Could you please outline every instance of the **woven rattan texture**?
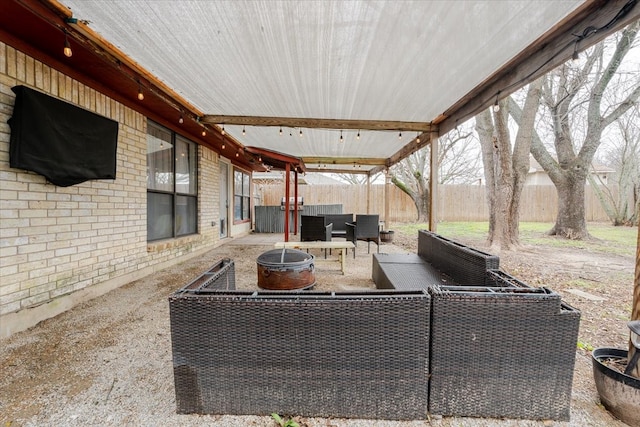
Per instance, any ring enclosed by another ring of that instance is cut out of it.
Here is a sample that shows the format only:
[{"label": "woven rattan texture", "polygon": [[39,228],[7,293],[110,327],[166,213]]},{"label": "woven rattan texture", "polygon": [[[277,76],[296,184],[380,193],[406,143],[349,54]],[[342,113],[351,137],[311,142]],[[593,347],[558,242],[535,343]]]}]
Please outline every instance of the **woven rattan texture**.
[{"label": "woven rattan texture", "polygon": [[418,234],[418,254],[435,268],[452,277],[454,281],[460,284],[477,285],[486,284],[487,277],[485,273],[489,270],[495,270],[499,269],[499,257],[474,249],[431,232],[424,230],[420,230]]},{"label": "woven rattan texture", "polygon": [[482,417],[569,420],[572,381],[580,313],[561,302],[558,294],[483,293],[458,292],[436,288],[431,289],[432,303],[430,412],[435,414]]},{"label": "woven rattan texture", "polygon": [[379,292],[363,293],[349,297],[325,295],[314,299],[314,292],[305,293],[303,298],[291,293],[276,296],[235,292],[205,295],[176,295],[170,298],[170,316],[177,409],[179,413],[232,414],[269,414],[273,412],[308,416],[389,419],[422,419],[426,417],[428,401],[428,383],[430,296],[425,292],[407,294],[399,293],[380,296]]},{"label": "woven rattan texture", "polygon": [[414,290],[419,289],[426,289],[430,286],[435,285],[454,284],[450,278],[433,267],[416,254],[373,254],[372,278],[375,283],[377,288],[382,289]]},{"label": "woven rattan texture", "polygon": [[184,293],[205,293],[220,290],[235,290],[235,264],[233,260],[225,258],[214,264],[202,274],[178,290],[175,294]]}]

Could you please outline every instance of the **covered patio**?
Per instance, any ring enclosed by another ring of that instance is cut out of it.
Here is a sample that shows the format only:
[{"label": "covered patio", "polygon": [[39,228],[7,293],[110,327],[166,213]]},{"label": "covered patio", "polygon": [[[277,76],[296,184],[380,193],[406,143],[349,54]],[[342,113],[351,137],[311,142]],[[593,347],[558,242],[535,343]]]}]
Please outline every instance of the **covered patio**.
[{"label": "covered patio", "polygon": [[[230,257],[236,261],[236,283],[239,290],[255,290],[256,256],[272,247],[281,236],[270,234],[254,234],[232,241],[203,255],[134,282],[4,341],[0,356],[4,375],[0,381],[2,392],[2,422],[12,421],[12,425],[60,425],[77,426],[115,424],[125,425],[212,426],[249,426],[270,427],[275,425],[270,416],[198,415],[176,415],[167,296],[197,276],[221,258]],[[571,421],[552,423],[557,426],[576,427],[586,425],[616,427],[625,426],[600,406],[591,375],[591,361],[582,352],[577,355],[571,404]],[[541,426],[543,421],[431,416],[430,420],[403,421],[326,418],[296,418],[306,427],[415,427],[429,425],[445,427],[461,425],[471,427],[494,426]],[[348,260],[348,278],[332,267],[318,268],[319,290],[353,291],[372,288],[370,257],[363,246],[358,250],[356,258]],[[399,235],[397,239],[403,246],[383,244],[380,252],[391,254],[411,251],[404,244],[414,239],[412,235],[403,240]],[[522,255],[521,264],[511,259],[505,261],[505,270],[516,270],[530,262]],[[597,263],[582,269],[582,276],[597,269]],[[586,326],[598,313],[587,313]],[[632,262],[627,262],[627,270],[632,270]],[[579,301],[567,293],[572,303]],[[283,351],[288,343],[282,343]]]},{"label": "covered patio", "polygon": [[[237,289],[252,293],[256,290],[255,259],[281,237],[251,235],[252,204],[249,186],[251,171],[287,170],[286,204],[295,193],[297,174],[307,171],[364,173],[371,178],[428,144],[431,149],[430,230],[436,230],[438,137],[640,16],[637,1],[522,2],[518,1],[438,2],[407,1],[301,2],[278,1],[203,2],[11,0],[0,5],[2,119],[14,109],[16,87],[27,86],[114,121],[119,129],[115,180],[91,180],[70,188],[51,186],[43,177],[15,166],[4,156],[2,180],[11,190],[2,193],[3,239],[2,323],[2,336],[14,334],[3,351],[3,368],[12,372],[3,381],[9,423],[66,424],[198,425],[202,416],[177,416],[171,367],[183,361],[171,353],[167,296],[221,258],[232,258],[239,266]],[[373,289],[371,256],[360,248],[347,260],[345,277],[337,270],[320,270],[319,291],[361,293]],[[587,386],[572,397],[571,425],[616,424],[596,406]],[[205,419],[213,425],[270,425],[269,417],[217,415]],[[155,204],[165,200],[167,227],[156,232]],[[482,425],[482,420],[437,419],[436,423]],[[370,421],[376,425],[425,425],[422,421]],[[2,149],[8,153],[11,128],[0,128]],[[390,244],[381,246],[382,253],[403,253],[407,249]],[[308,419],[308,426],[325,425],[332,419]],[[340,419],[338,425],[359,425],[365,421]],[[46,371],[46,379],[34,374],[39,369]],[[561,346],[573,355],[573,344]],[[24,353],[35,356],[27,361],[20,359]],[[538,424],[524,420],[516,425]]]}]

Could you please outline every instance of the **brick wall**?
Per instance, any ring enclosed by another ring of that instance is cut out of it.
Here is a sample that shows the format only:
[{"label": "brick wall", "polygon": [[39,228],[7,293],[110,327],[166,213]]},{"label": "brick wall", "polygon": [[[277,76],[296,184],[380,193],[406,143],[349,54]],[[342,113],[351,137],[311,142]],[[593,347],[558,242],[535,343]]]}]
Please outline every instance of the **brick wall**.
[{"label": "brick wall", "polygon": [[[157,270],[196,255],[218,243],[219,230],[210,223],[218,220],[218,155],[205,148],[199,147],[199,187],[202,192],[199,198],[199,234],[148,245],[146,239],[146,117],[92,89],[0,42],[0,337],[27,328],[76,304]],[[10,129],[7,121],[12,114],[14,98],[11,88],[16,85],[26,85],[117,121],[119,125],[117,156],[117,175],[115,180],[95,180],[68,187],[57,187],[35,173],[9,168],[9,147]]]}]

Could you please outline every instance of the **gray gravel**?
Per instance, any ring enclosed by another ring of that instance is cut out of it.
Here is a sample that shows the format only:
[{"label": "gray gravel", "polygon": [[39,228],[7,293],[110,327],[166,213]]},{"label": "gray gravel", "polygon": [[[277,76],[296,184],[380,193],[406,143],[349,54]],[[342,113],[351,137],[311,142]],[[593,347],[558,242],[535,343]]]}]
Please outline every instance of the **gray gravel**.
[{"label": "gray gravel", "polygon": [[[221,257],[231,257],[236,263],[237,287],[250,289],[255,287],[256,259],[259,254],[272,248],[270,241],[262,242],[265,246],[243,246],[243,239],[210,251],[204,255],[129,284],[2,341],[0,348],[0,410],[2,426],[256,426],[275,427],[276,423],[268,416],[232,416],[176,415],[175,408],[167,296]],[[571,423],[538,421],[435,417],[428,420],[405,421],[336,419],[295,417],[301,426],[316,427],[342,426],[347,427],[480,426],[623,426],[597,405],[593,393],[574,390]],[[347,276],[340,275],[336,264],[316,269],[319,288],[373,287],[370,277],[371,256],[366,253],[366,245],[360,245],[356,260],[350,257],[347,261]],[[390,245],[382,245],[382,252],[403,252],[400,248]],[[589,361],[577,360],[577,370],[589,369]]]}]

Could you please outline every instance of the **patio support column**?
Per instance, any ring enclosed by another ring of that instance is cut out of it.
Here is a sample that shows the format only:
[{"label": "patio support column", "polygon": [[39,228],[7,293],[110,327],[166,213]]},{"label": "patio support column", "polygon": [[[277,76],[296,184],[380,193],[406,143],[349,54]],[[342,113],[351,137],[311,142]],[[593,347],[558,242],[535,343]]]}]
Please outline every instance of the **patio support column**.
[{"label": "patio support column", "polygon": [[285,195],[284,228],[284,241],[287,242],[289,241],[289,220],[290,198],[289,200],[290,194],[290,164],[286,162],[285,173]]},{"label": "patio support column", "polygon": [[297,201],[298,197],[298,173],[297,168],[294,168],[294,235],[297,235],[298,227],[298,205]]},{"label": "patio support column", "polygon": [[385,176],[384,195],[384,219],[385,217],[384,224],[384,230],[388,231],[390,228],[390,203],[389,203],[391,184],[391,178],[388,167],[384,172]]},{"label": "patio support column", "polygon": [[[636,320],[640,320],[640,224],[639,222],[636,249],[636,256],[635,273],[633,297],[631,319],[632,321]],[[636,350],[630,339],[629,342],[628,361],[630,361]],[[631,373],[632,376],[640,376],[640,363]]]},{"label": "patio support column", "polygon": [[367,199],[366,213],[369,214],[371,213],[371,204],[370,200],[371,194],[371,178],[370,174],[367,174]]},{"label": "patio support column", "polygon": [[429,191],[429,230],[436,233],[437,223],[437,206],[436,202],[438,198],[437,196],[438,188],[438,149],[439,151],[438,137],[438,133],[430,132],[430,168]]},{"label": "patio support column", "polygon": [[638,226],[638,231],[636,251],[635,278],[634,283],[634,287],[632,309],[631,320],[640,320],[640,222]]}]

